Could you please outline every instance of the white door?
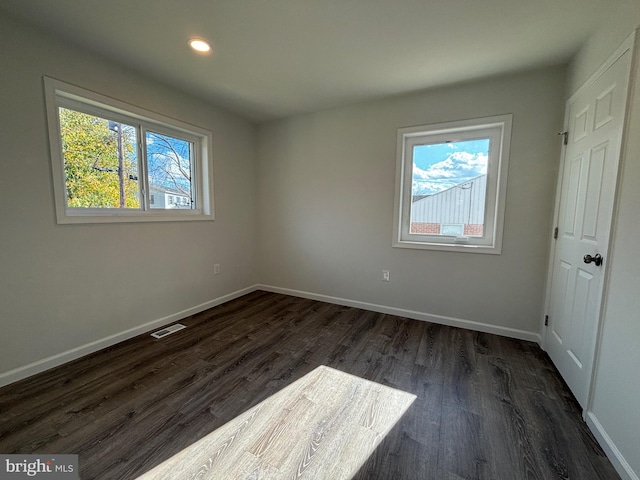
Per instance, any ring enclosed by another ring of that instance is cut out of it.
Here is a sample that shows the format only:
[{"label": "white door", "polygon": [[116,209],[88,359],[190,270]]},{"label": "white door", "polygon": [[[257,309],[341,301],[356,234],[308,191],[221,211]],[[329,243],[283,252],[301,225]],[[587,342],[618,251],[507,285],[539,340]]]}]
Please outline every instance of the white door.
[{"label": "white door", "polygon": [[[565,122],[568,132],[568,140],[561,169],[560,201],[557,213],[557,238],[551,268],[551,281],[545,347],[566,382],[583,408],[587,406],[600,315],[600,311],[617,179],[621,140],[627,100],[627,92],[631,60],[631,40],[627,48],[621,48],[605,67],[568,102]],[[598,256],[604,257],[601,264]]]}]

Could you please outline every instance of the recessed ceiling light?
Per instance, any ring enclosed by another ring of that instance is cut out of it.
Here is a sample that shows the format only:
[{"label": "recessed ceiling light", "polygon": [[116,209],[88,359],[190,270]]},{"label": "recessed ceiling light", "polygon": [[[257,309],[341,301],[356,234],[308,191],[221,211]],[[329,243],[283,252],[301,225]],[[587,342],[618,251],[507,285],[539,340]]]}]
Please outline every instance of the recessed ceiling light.
[{"label": "recessed ceiling light", "polygon": [[189,46],[195,51],[199,53],[206,54],[211,52],[212,50],[211,44],[207,41],[201,38],[191,38],[189,41]]}]

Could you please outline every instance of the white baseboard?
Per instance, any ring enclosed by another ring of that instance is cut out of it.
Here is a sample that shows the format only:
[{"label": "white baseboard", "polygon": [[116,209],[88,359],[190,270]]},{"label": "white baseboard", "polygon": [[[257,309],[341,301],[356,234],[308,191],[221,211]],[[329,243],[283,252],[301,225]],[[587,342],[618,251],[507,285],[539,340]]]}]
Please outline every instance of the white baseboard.
[{"label": "white baseboard", "polygon": [[259,284],[256,288],[260,290],[289,295],[335,304],[359,308],[403,317],[461,328],[513,338],[535,342],[540,344],[541,340],[541,335],[537,332],[532,332],[462,319],[398,308],[347,299],[302,291]]},{"label": "white baseboard", "polygon": [[0,387],[4,386],[79,358],[163,326],[185,318],[252,292],[258,288],[254,285],[231,293],[173,314],[138,326],[127,330],[43,359],[31,363],[0,374]]},{"label": "white baseboard", "polygon": [[613,441],[606,432],[603,426],[602,426],[593,412],[589,411],[585,417],[585,421],[600,445],[618,473],[623,480],[640,480],[638,475],[628,463]]}]

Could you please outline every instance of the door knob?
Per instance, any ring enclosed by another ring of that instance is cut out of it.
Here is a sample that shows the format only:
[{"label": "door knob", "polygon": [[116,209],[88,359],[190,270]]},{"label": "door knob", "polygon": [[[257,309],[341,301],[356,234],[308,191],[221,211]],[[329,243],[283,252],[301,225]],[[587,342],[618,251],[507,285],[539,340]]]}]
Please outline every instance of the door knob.
[{"label": "door knob", "polygon": [[596,254],[594,257],[588,254],[583,257],[584,264],[585,263],[586,264],[595,263],[596,267],[602,265],[603,261],[603,257],[599,254]]}]

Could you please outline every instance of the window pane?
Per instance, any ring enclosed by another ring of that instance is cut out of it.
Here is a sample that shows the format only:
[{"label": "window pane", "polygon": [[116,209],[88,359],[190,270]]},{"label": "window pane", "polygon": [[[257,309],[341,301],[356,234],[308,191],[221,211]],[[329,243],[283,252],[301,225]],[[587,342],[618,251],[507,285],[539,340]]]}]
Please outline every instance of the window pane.
[{"label": "window pane", "polygon": [[150,208],[169,209],[192,209],[196,208],[193,195],[192,181],[194,158],[193,160],[194,143],[151,131],[146,131],[148,177],[150,193],[155,195],[155,199],[163,199],[152,204]]},{"label": "window pane", "polygon": [[464,225],[463,225],[442,224],[440,234],[443,235],[462,236],[464,233]]},{"label": "window pane", "polygon": [[418,145],[413,148],[413,167],[410,233],[421,235],[472,236],[482,237],[484,229],[484,217],[486,194],[486,179],[490,142],[488,138],[463,141]]},{"label": "window pane", "polygon": [[140,191],[138,178],[137,131],[133,126],[65,108],[58,108],[60,125],[65,177],[66,200],[68,207],[81,208],[127,208],[136,209],[140,208]]}]

